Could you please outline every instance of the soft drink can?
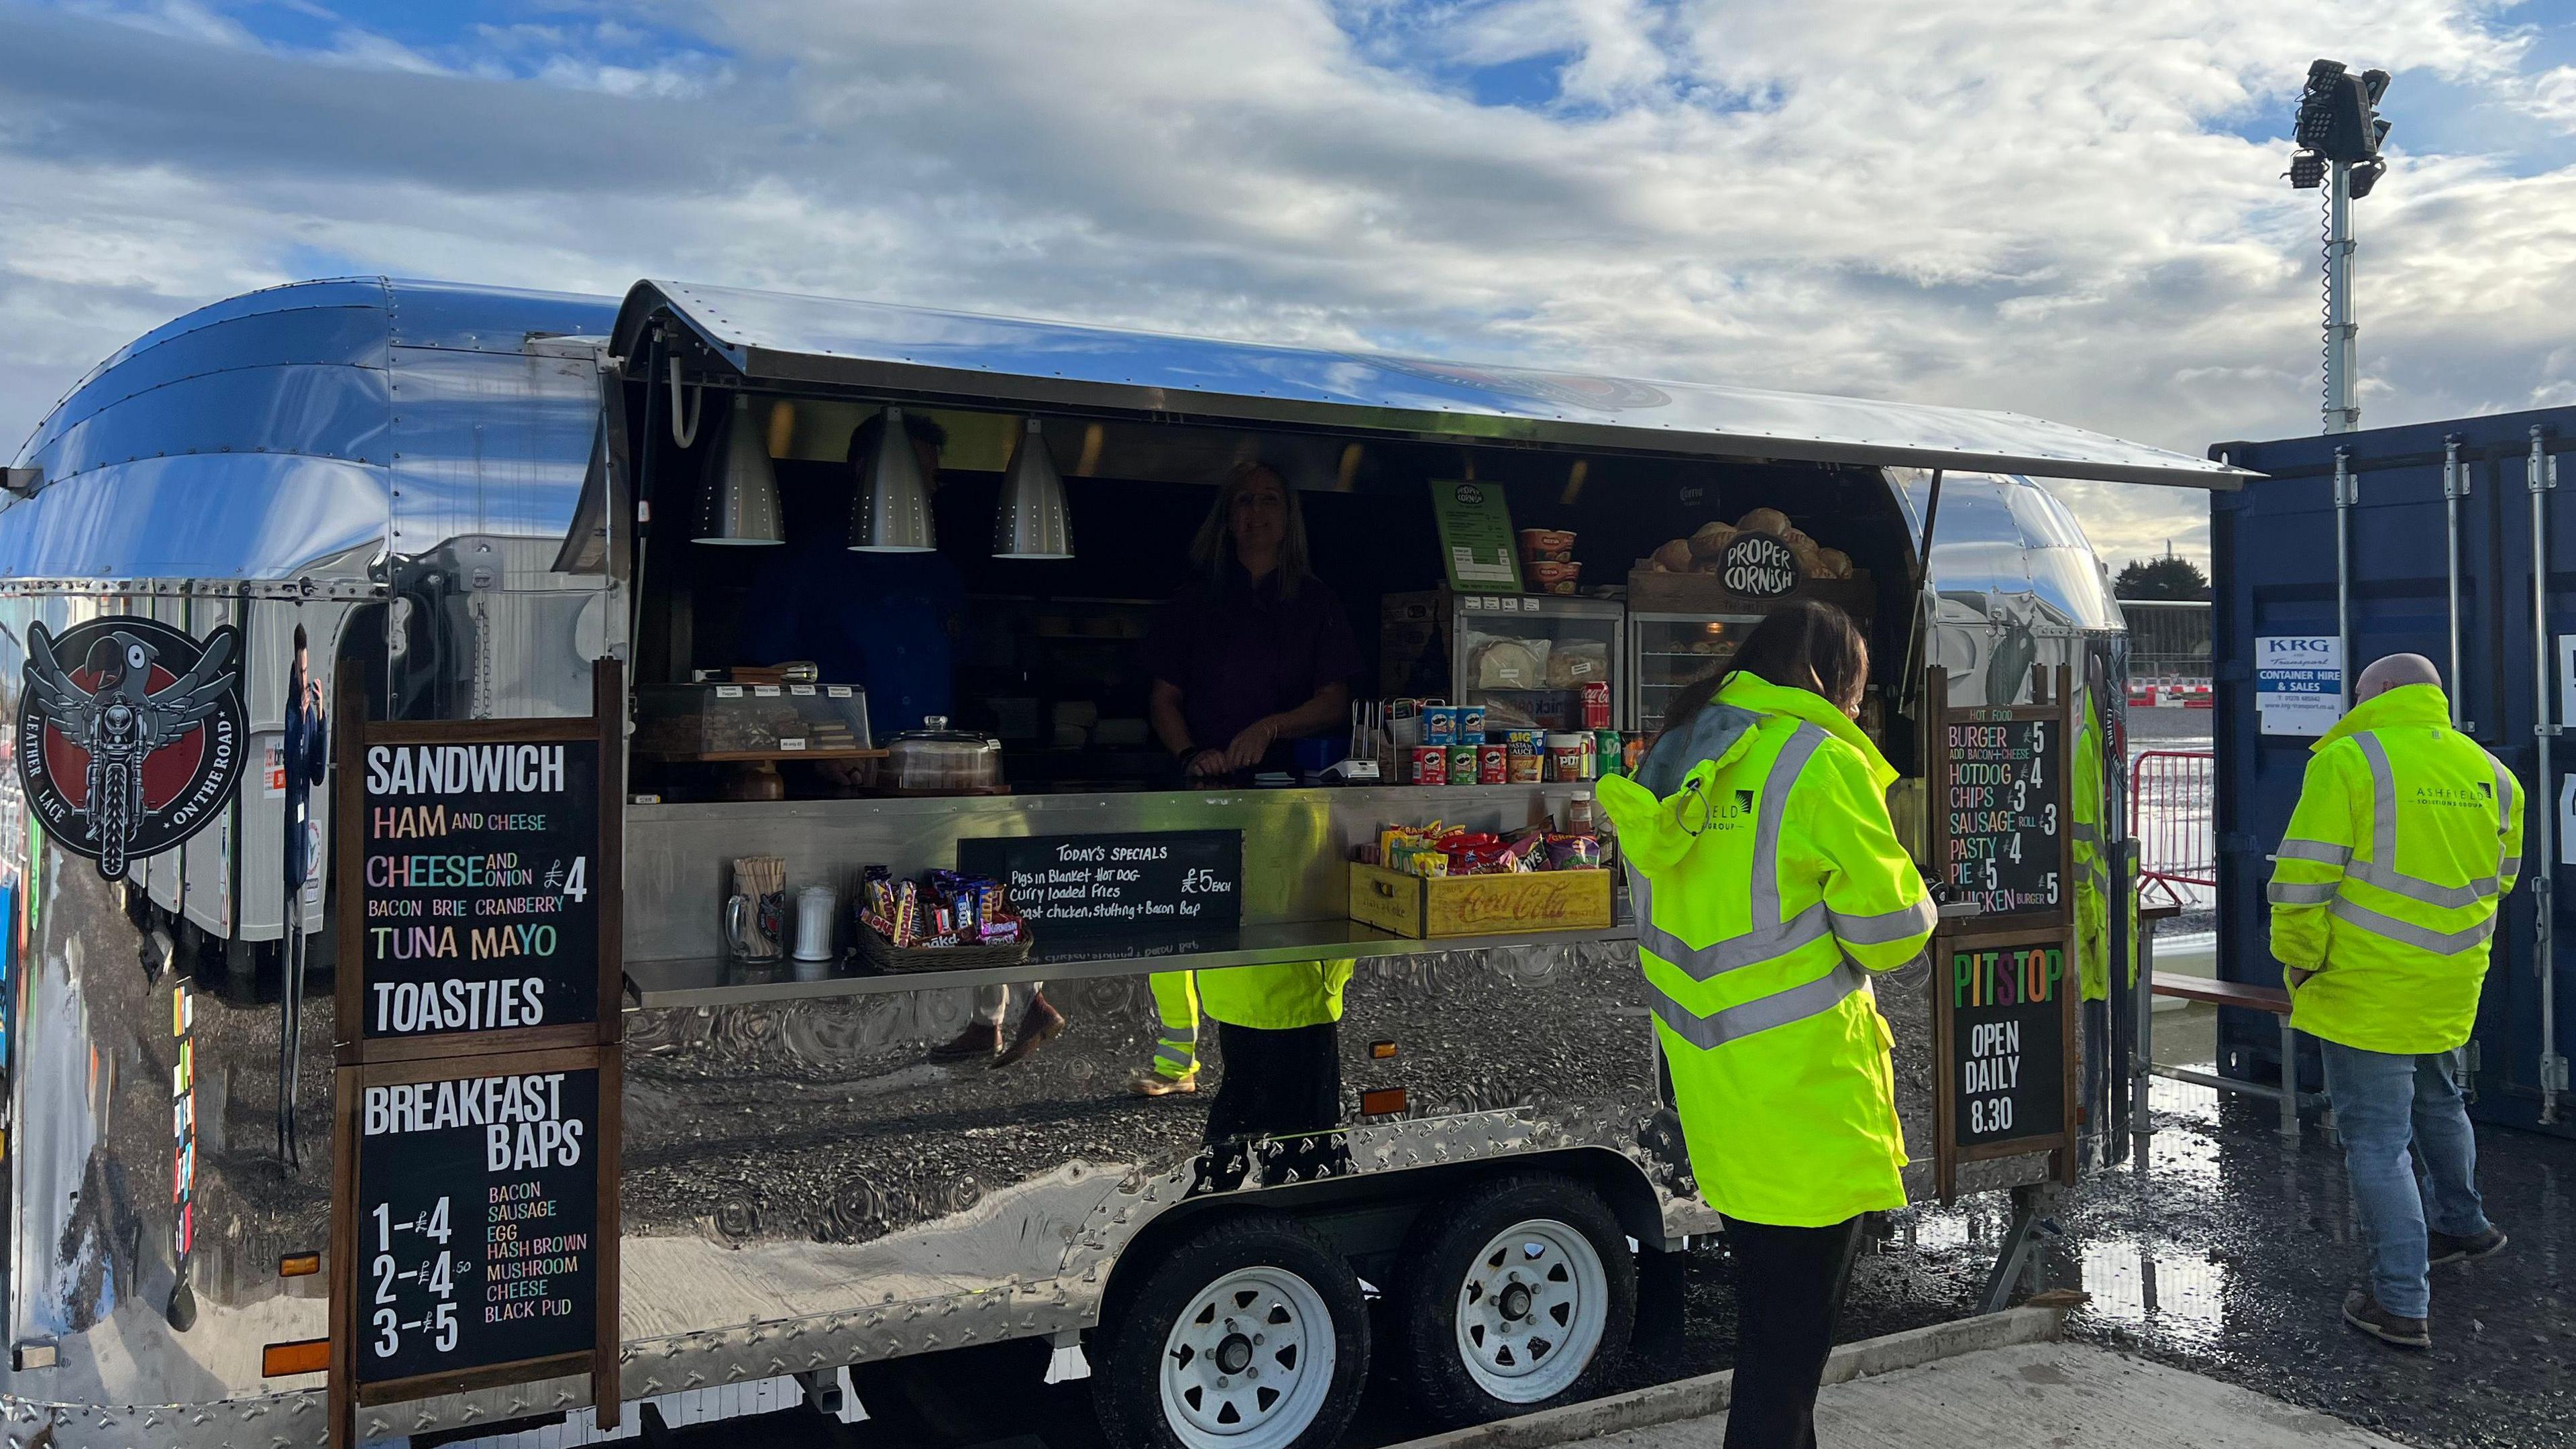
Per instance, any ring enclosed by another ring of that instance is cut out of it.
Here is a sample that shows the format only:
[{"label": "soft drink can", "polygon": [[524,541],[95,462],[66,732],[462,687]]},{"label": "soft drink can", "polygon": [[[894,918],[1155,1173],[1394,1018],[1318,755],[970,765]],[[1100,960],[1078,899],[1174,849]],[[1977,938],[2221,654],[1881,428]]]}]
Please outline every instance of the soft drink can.
[{"label": "soft drink can", "polygon": [[1597,770],[1599,776],[1625,773],[1622,739],[1618,731],[1605,728],[1595,730]]},{"label": "soft drink can", "polygon": [[1610,728],[1612,707],[1610,685],[1607,680],[1590,680],[1581,685],[1583,724],[1586,729],[1601,730]]}]

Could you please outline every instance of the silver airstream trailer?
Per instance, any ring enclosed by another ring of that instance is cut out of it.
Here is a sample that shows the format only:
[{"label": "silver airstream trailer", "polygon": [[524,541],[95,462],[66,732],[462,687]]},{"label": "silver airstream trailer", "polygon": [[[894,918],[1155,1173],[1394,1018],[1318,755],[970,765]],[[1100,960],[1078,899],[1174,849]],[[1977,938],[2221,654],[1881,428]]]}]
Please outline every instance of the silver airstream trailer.
[{"label": "silver airstream trailer", "polygon": [[[2039,476],[2226,488],[2226,467],[2012,415],[1289,349],[651,281],[616,299],[358,278],[290,285],[207,306],[135,340],[84,378],[24,444],[0,500],[0,698],[18,762],[4,787],[7,1439],[22,1446],[324,1443],[333,1189],[336,880],[315,713],[349,679],[374,720],[474,722],[588,714],[595,661],[616,659],[638,692],[688,687],[709,667],[760,662],[734,640],[791,585],[767,552],[696,544],[732,415],[754,417],[790,532],[847,526],[852,428],[887,405],[930,414],[946,433],[936,518],[965,585],[955,653],[960,720],[1001,741],[1011,792],[918,797],[634,756],[627,769],[616,1333],[618,1394],[703,1416],[770,1384],[830,1397],[850,1366],[1021,1337],[1051,1343],[1056,1372],[1085,1373],[1119,1444],[1320,1446],[1339,1433],[1370,1347],[1355,1280],[1430,1303],[1449,1340],[1397,1343],[1440,1417],[1482,1419],[1588,1392],[1627,1331],[1639,1251],[1713,1232],[1660,1096],[1649,1003],[1628,925],[1425,943],[1348,920],[1344,860],[1390,821],[1510,826],[1574,810],[1580,782],[1181,789],[1131,730],[1134,640],[1185,570],[1180,548],[1231,462],[1268,460],[1304,501],[1318,570],[1365,632],[1401,592],[1433,598],[1433,650],[1455,640],[1426,482],[1480,478],[1530,518],[1579,533],[1632,668],[1649,633],[1615,603],[1628,564],[1703,523],[1770,506],[1852,560],[1879,660],[1874,719],[1920,801],[1920,670],[1938,665],[1954,701],[2013,705],[2041,666],[2116,655],[2122,624],[2101,564]],[[775,855],[796,885],[951,865],[959,839],[1196,828],[1243,832],[1241,928],[1219,939],[1068,953],[938,978],[729,961],[724,862]],[[1125,1091],[1162,1036],[1147,973],[1347,957],[1342,1126],[1328,1151],[1202,1143],[1206,1098]],[[591,1432],[591,1379],[567,1375],[358,1407],[361,1440],[558,1421],[568,1442]],[[1004,461],[1038,422],[1067,496],[1073,557],[1026,563],[986,552]],[[1002,989],[1042,980],[1067,1029],[1008,1070],[926,1060]],[[1484,1245],[1521,1235],[1547,1260],[1486,1326],[1456,1322]],[[1909,1138],[1930,1131],[1929,1005],[1887,990]],[[1963,1192],[2038,1183],[2049,1164],[2029,1154],[1964,1167]],[[1257,1358],[1200,1320],[1239,1293],[1263,1312]],[[2117,757],[2102,760],[2102,821],[2119,821]],[[1407,694],[1380,636],[1376,695]]]}]

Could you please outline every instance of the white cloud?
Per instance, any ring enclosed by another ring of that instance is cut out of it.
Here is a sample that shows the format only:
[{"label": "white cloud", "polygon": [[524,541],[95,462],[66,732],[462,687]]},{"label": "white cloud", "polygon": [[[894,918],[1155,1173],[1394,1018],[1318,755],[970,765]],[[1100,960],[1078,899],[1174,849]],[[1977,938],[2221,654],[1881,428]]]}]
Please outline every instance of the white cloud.
[{"label": "white cloud", "polygon": [[[2281,131],[2310,57],[2390,58],[2483,92],[2559,95],[2521,72],[2530,36],[2472,0],[2389,0],[2371,8],[2194,0],[1924,4],[1924,0],[1517,0],[1411,9],[1361,0],[1098,0],[1085,6],[759,0],[498,30],[401,54],[269,55],[173,1],[149,13],[155,32],[0,10],[0,41],[51,52],[34,83],[0,96],[0,331],[33,341],[0,363],[0,435],[19,437],[73,375],[133,335],[200,301],[284,278],[317,255],[400,273],[613,292],[647,274],[1165,328],[2009,408],[2194,451],[2215,439],[2307,431],[2317,417],[2314,199],[2284,186],[2284,147],[2233,133]],[[2373,423],[2527,404],[2576,389],[2555,321],[2576,306],[2576,169],[2520,175],[2482,156],[2406,155],[2362,210],[2362,339]],[[2070,487],[2098,544],[2116,558],[2206,536],[2198,505],[2137,489]],[[1480,108],[1456,68],[1562,56],[1554,104]],[[190,51],[233,46],[219,68]]]}]

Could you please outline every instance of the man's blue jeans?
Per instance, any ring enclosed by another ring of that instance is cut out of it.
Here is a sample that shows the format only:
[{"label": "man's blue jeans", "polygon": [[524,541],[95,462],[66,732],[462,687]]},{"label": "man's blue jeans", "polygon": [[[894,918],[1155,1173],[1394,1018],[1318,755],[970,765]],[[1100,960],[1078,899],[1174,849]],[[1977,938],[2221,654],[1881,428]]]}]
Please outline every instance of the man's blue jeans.
[{"label": "man's blue jeans", "polygon": [[2379,1305],[2390,1313],[2419,1318],[2430,1315],[2427,1227],[2456,1236],[2474,1236],[2489,1227],[2475,1183],[2475,1141],[2457,1084],[2458,1053],[2412,1055],[2372,1052],[2321,1040],[2325,1078],[2337,1129],[2344,1141],[2348,1174],[2362,1227],[2370,1242],[2370,1283]]}]

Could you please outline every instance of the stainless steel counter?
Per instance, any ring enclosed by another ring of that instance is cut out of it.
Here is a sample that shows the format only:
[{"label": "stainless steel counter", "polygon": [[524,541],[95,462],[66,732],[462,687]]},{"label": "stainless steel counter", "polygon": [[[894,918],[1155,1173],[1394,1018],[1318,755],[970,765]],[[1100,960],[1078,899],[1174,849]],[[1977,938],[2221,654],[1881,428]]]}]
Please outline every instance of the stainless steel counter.
[{"label": "stainless steel counter", "polygon": [[1180,941],[1147,941],[1128,949],[1085,948],[1034,952],[1028,961],[1012,966],[951,971],[874,973],[849,963],[794,963],[755,968],[716,958],[630,962],[625,970],[630,1007],[713,1006],[981,986],[1030,981],[1059,981],[1183,970],[1206,970],[1298,960],[1389,957],[1501,948],[1553,947],[1634,940],[1634,925],[1622,924],[1605,929],[1427,940],[1392,935],[1351,920],[1259,926],[1222,936]]},{"label": "stainless steel counter", "polygon": [[1589,783],[1439,787],[1407,786],[642,805],[627,810],[625,939],[630,973],[665,980],[658,963],[710,962],[724,954],[718,924],[734,857],[782,856],[790,890],[826,884],[847,895],[862,865],[884,864],[900,876],[953,865],[960,838],[1240,828],[1244,834],[1243,928],[1249,933],[1277,927],[1342,928],[1347,904],[1346,860],[1385,824],[1441,821],[1476,829],[1513,829],[1562,811]]}]

